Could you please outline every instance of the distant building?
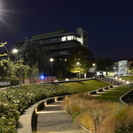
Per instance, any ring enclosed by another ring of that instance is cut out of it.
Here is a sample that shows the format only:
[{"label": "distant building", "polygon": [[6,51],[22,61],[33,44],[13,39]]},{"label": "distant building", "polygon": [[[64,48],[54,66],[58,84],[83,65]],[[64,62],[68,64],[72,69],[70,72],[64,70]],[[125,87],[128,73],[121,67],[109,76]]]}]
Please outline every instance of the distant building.
[{"label": "distant building", "polygon": [[129,66],[130,64],[128,60],[123,60],[121,61],[115,62],[113,69],[114,69],[115,75],[121,76],[125,76],[129,75]]},{"label": "distant building", "polygon": [[[46,33],[32,36],[31,39],[28,39],[29,43],[33,44],[32,45],[36,44],[40,44],[44,46],[45,50],[49,52],[51,56],[51,57],[59,59],[65,59],[70,53],[71,48],[81,45],[82,46],[88,48],[88,35],[86,31],[85,32],[82,28],[78,28],[77,27],[76,32],[77,33],[69,32],[65,30],[64,29],[53,32]],[[26,40],[20,41],[16,43],[16,46],[19,50],[24,45],[27,39]]]}]

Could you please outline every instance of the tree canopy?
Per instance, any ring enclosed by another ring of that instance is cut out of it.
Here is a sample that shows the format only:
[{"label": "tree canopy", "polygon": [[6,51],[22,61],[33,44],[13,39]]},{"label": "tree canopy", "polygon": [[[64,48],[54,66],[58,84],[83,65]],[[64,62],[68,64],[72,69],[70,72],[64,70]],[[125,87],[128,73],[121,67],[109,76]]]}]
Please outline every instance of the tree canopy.
[{"label": "tree canopy", "polygon": [[106,62],[103,58],[99,58],[100,59],[97,59],[96,65],[97,67],[96,66],[97,71],[106,71]]},{"label": "tree canopy", "polygon": [[41,73],[48,73],[49,69],[48,71],[49,60],[49,56],[47,52],[45,50],[43,46],[37,43],[32,43],[31,41],[27,40],[26,40],[25,44],[21,47],[21,51],[19,53],[19,59],[23,58],[24,59],[24,63],[30,66],[31,67],[37,62],[40,74]]},{"label": "tree canopy", "polygon": [[113,66],[113,62],[111,58],[105,58],[107,59],[102,58],[98,58],[100,59],[97,59],[97,64],[96,62],[97,69],[96,67],[97,71],[111,71]]},{"label": "tree canopy", "polygon": [[78,46],[76,47],[74,47],[71,51],[69,58],[68,56],[67,66],[67,70],[73,73],[81,72],[82,73],[86,73],[90,70],[88,69],[91,68],[93,63],[94,63],[95,60],[93,55],[91,51],[90,50],[85,48],[86,47]]}]

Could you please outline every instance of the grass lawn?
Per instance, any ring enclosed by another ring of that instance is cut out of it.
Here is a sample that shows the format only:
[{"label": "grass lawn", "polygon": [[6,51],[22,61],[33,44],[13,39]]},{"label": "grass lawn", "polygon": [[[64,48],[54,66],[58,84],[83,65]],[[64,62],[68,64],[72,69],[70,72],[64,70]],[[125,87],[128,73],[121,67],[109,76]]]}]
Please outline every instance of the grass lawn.
[{"label": "grass lawn", "polygon": [[66,87],[71,89],[79,93],[82,93],[94,90],[104,87],[109,85],[110,84],[106,83],[100,81],[95,80],[91,80],[87,81],[73,82],[62,83],[60,84],[66,86]]},{"label": "grass lawn", "polygon": [[129,81],[133,81],[133,76],[125,76],[120,78],[124,79],[123,80]]},{"label": "grass lawn", "polygon": [[119,98],[127,92],[133,88],[133,87],[119,87],[117,88],[116,88],[110,91],[108,91],[100,95],[96,96],[96,99],[108,101],[119,102]]}]

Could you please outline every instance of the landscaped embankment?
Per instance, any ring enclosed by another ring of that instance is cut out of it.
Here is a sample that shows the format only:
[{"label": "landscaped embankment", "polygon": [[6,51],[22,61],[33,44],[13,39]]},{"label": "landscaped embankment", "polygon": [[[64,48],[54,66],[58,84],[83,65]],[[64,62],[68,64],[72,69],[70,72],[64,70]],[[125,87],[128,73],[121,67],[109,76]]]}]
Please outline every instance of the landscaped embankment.
[{"label": "landscaped embankment", "polygon": [[125,106],[122,104],[118,102],[109,102],[102,100],[98,100],[95,98],[87,95],[81,94],[79,95],[75,95],[68,98],[65,102],[65,107],[67,111],[71,116],[76,123],[79,124],[87,129],[93,133],[132,133],[133,131],[133,109],[132,111],[133,106]]},{"label": "landscaped embankment", "polygon": [[[90,84],[91,86],[86,87],[88,88],[84,88],[84,86],[82,86],[79,88],[71,88],[74,86],[72,85],[69,87],[64,87],[63,85],[57,84],[52,84],[32,85],[21,86],[16,88],[8,88],[7,90],[5,89],[0,91],[0,132],[3,133],[16,133],[17,131],[17,126],[19,117],[23,112],[24,114],[24,110],[33,104],[42,99],[55,96],[71,94],[77,93],[84,92],[97,89],[97,88],[95,85],[95,84],[99,85],[99,89],[101,87],[107,86],[107,84],[105,83],[99,82],[101,81],[89,80],[91,81],[81,82],[78,84],[85,85]],[[93,83],[95,83],[94,86],[93,87]]]}]

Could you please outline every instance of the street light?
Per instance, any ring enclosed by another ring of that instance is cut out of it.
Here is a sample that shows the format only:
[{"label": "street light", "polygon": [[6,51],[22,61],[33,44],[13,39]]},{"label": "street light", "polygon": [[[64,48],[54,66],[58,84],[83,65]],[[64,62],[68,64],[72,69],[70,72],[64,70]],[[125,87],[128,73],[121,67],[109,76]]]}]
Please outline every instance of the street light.
[{"label": "street light", "polygon": [[79,65],[79,62],[77,62],[77,65]]},{"label": "street light", "polygon": [[96,64],[94,63],[91,65],[96,66]]},{"label": "street light", "polygon": [[[80,71],[78,71],[78,81],[79,79]],[[77,64],[78,68],[80,64],[78,61]]]},{"label": "street light", "polygon": [[[18,53],[18,49],[13,49],[12,52],[14,55]],[[16,56],[14,56],[15,58],[15,65],[16,63]],[[15,82],[15,87],[17,83],[16,84],[16,79]],[[16,76],[17,78],[17,75]]]},{"label": "street light", "polygon": [[55,60],[52,58],[50,58],[51,66],[51,77],[53,73],[52,66],[52,62]]},{"label": "street light", "polygon": [[12,52],[14,54],[16,54],[18,51],[18,49],[13,49]]}]

